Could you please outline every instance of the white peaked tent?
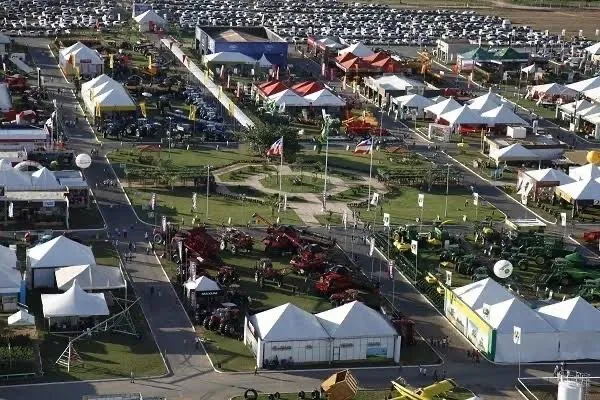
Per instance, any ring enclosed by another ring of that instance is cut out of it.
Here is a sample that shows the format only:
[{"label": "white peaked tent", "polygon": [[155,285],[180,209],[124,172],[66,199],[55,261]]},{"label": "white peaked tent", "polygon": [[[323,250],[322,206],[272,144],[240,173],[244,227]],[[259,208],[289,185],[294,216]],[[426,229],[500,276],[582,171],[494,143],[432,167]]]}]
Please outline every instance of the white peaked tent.
[{"label": "white peaked tent", "polygon": [[567,87],[578,92],[582,92],[600,87],[600,77],[596,76],[591,78],[576,82],[566,85],[566,87]]},{"label": "white peaked tent", "polygon": [[481,116],[489,122],[486,123],[490,126],[501,125],[528,125],[528,123],[516,114],[513,112],[512,108],[506,104],[501,105],[482,113]]},{"label": "white peaked tent", "polygon": [[600,200],[600,183],[594,180],[590,179],[588,180],[581,180],[556,187],[555,192],[562,198],[570,202],[577,201],[595,201]]},{"label": "white peaked tent", "polygon": [[501,97],[490,90],[489,92],[481,96],[475,98],[469,101],[469,105],[468,107],[472,110],[477,111],[481,113],[494,109],[501,105],[503,101]]},{"label": "white peaked tent", "polygon": [[139,24],[139,28],[141,32],[148,32],[152,30],[151,27],[152,25],[164,28],[167,24],[164,18],[160,17],[154,10],[147,10],[147,11],[132,18]]},{"label": "white peaked tent", "polygon": [[502,161],[524,161],[539,160],[539,156],[532,151],[522,146],[521,144],[516,143],[509,146],[499,149],[495,151],[490,154],[490,158],[494,159],[498,163]]},{"label": "white peaked tent", "polygon": [[362,58],[370,56],[374,54],[374,51],[369,48],[362,43],[361,42],[357,42],[348,47],[343,49],[339,51],[339,55],[342,55],[347,53],[351,53],[358,57]]},{"label": "white peaked tent", "polygon": [[72,74],[73,67],[78,67],[80,74],[87,75],[91,75],[95,76],[102,73],[104,64],[104,60],[97,50],[94,50],[86,46],[80,42],[76,42],[75,44],[59,51],[59,63],[62,69],[68,74]]},{"label": "white peaked tent", "polygon": [[54,268],[67,266],[80,265],[95,264],[95,258],[90,247],[84,245],[76,242],[64,236],[59,236],[49,241],[36,246],[27,250],[27,268],[29,272],[28,277],[33,288],[44,287],[54,287],[55,279]]},{"label": "white peaked tent", "polygon": [[559,339],[559,359],[565,360],[600,359],[600,311],[579,296],[571,299],[539,308],[537,311],[539,315],[558,331]]},{"label": "white peaked tent", "polygon": [[569,176],[577,181],[595,179],[600,177],[600,167],[592,163],[577,167],[573,167],[569,169]]},{"label": "white peaked tent", "polygon": [[588,116],[591,116],[600,114],[600,105],[594,104],[593,105],[585,109],[580,110],[576,113],[577,115],[583,117],[581,118],[587,119]]},{"label": "white peaked tent", "polygon": [[[558,337],[555,329],[527,305],[518,299],[514,298],[490,305],[487,316],[483,313],[483,307],[475,310],[478,314],[484,318],[496,332],[496,348],[494,361],[500,363],[508,363],[550,361],[559,360],[558,345]],[[513,340],[514,326],[521,327],[521,346],[516,346]]]},{"label": "white peaked tent", "polygon": [[205,276],[201,276],[195,279],[191,279],[185,283],[185,287],[188,291],[205,292],[220,292],[222,289],[220,285],[216,282]]},{"label": "white peaked tent", "polygon": [[15,268],[15,266],[11,267],[7,265],[1,264],[0,267],[0,298],[4,295],[18,295],[20,291],[22,278],[21,272]]},{"label": "white peaked tent", "polygon": [[589,89],[583,92],[583,95],[595,101],[599,101],[600,99],[600,87],[595,87],[597,88]]},{"label": "white peaked tent", "polygon": [[550,97],[557,96],[576,97],[578,92],[565,86],[561,84],[555,83],[549,83],[547,84],[537,85],[532,87],[528,93],[528,97],[532,97],[536,92],[540,96]]},{"label": "white peaked tent", "polygon": [[447,99],[442,101],[434,104],[425,108],[424,111],[427,113],[434,115],[438,117],[443,114],[461,108],[461,105],[457,101],[452,98]]},{"label": "white peaked tent", "polygon": [[[400,339],[396,331],[382,314],[358,301],[354,301],[336,308],[317,314],[317,318],[333,340],[333,346],[334,352],[339,352],[339,360],[359,360],[374,356],[388,358],[398,362],[400,357]],[[352,343],[352,346],[342,346],[342,343]]]},{"label": "white peaked tent", "polygon": [[531,64],[531,65],[521,68],[521,72],[523,72],[527,74],[534,72],[536,68],[536,66],[535,64]]},{"label": "white peaked tent", "polygon": [[499,303],[514,298],[513,294],[491,278],[487,278],[458,288],[453,290],[454,294],[458,296],[464,303],[472,309],[477,309],[482,308],[485,303],[489,305]]},{"label": "white peaked tent", "polygon": [[273,65],[266,57],[264,53],[261,58],[258,61],[258,63],[259,67],[264,68],[269,68]]},{"label": "white peaked tent", "polygon": [[409,94],[407,95],[401,96],[393,98],[392,101],[393,103],[403,107],[414,108],[421,112],[427,107],[434,105],[434,101],[423,96],[418,94]]},{"label": "white peaked tent", "polygon": [[120,269],[118,267],[90,264],[85,265],[80,265],[58,268],[55,271],[55,277],[58,290],[65,291],[69,289],[76,280],[81,288],[85,290],[110,290],[124,288],[126,285]]},{"label": "white peaked tent", "polygon": [[236,52],[219,52],[204,56],[203,60],[206,65],[210,63],[215,64],[245,64],[252,65],[256,64],[257,60],[242,53]]},{"label": "white peaked tent", "polygon": [[14,169],[9,161],[2,159],[0,162],[0,186],[4,187],[6,191],[7,190],[29,190],[31,187],[31,181],[26,175],[21,172]]},{"label": "white peaked tent", "polygon": [[538,183],[556,182],[560,185],[562,185],[573,182],[575,180],[562,171],[551,168],[545,168],[547,169],[529,170],[524,172],[525,175],[535,182]]},{"label": "white peaked tent", "polygon": [[38,189],[50,190],[54,189],[57,190],[61,188],[53,172],[44,167],[32,173],[32,186]]},{"label": "white peaked tent", "polygon": [[8,325],[13,326],[31,326],[35,325],[35,317],[24,310],[20,310],[13,314],[8,317]]},{"label": "white peaked tent", "polygon": [[308,107],[309,103],[306,99],[297,94],[290,89],[285,89],[285,90],[268,97],[270,100],[274,101],[277,105],[281,106],[285,105],[285,107]]},{"label": "white peaked tent", "polygon": [[442,114],[438,117],[448,122],[450,126],[463,125],[474,125],[485,124],[488,122],[477,113],[465,105],[460,108]]},{"label": "white peaked tent", "polygon": [[16,251],[4,246],[0,246],[0,269],[4,267],[12,269],[16,268],[17,260]]},{"label": "white peaked tent", "polygon": [[136,111],[136,105],[127,91],[122,85],[105,74],[103,74],[81,85],[81,96],[86,107],[89,113],[96,116],[98,111],[105,112]]},{"label": "white peaked tent", "polygon": [[447,98],[443,96],[437,96],[432,98],[431,97],[432,103],[433,104],[437,104],[446,100],[447,100]]},{"label": "white peaked tent", "polygon": [[600,42],[598,42],[594,44],[589,46],[584,49],[588,54],[592,55],[596,55],[600,54]]},{"label": "white peaked tent", "polygon": [[576,101],[570,103],[564,104],[560,106],[560,110],[567,114],[572,115],[578,115],[582,111],[588,109],[594,105],[588,101],[584,99],[580,100]]},{"label": "white peaked tent", "polygon": [[280,360],[292,358],[295,363],[316,362],[328,362],[331,358],[331,348],[329,335],[322,326],[316,316],[305,311],[290,303],[282,305],[248,317],[244,326],[244,343],[250,346],[257,359],[257,367],[262,367],[265,361],[272,360],[275,356]]},{"label": "white peaked tent", "polygon": [[41,298],[44,316],[46,318],[75,317],[104,316],[109,315],[109,312],[105,297],[103,293],[88,293],[83,290],[75,280],[70,288],[66,292],[59,294],[42,294]]},{"label": "white peaked tent", "polygon": [[346,105],[346,103],[344,100],[337,96],[327,89],[323,89],[305,96],[303,98],[315,107],[342,107]]}]

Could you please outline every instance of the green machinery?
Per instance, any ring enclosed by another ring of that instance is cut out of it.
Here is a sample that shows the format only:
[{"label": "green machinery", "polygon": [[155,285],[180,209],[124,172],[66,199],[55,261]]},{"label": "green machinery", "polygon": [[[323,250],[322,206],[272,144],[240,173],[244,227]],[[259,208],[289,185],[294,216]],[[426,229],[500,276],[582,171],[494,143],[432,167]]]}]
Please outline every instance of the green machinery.
[{"label": "green machinery", "polygon": [[600,299],[600,278],[595,279],[588,279],[584,280],[584,282],[580,287],[578,292],[578,296],[580,296],[590,302]]},{"label": "green machinery", "polygon": [[536,286],[544,285],[545,286],[553,285],[568,286],[579,283],[584,282],[588,274],[582,270],[585,264],[585,261],[579,253],[575,252],[568,255],[563,258],[559,257],[553,260],[548,272],[539,276],[535,283]]}]

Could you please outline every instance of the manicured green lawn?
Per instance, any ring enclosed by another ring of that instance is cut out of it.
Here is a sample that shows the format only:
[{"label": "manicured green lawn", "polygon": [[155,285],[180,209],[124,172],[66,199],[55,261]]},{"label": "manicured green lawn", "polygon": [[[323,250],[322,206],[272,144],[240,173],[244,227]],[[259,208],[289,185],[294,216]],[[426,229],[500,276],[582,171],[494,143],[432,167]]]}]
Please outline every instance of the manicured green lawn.
[{"label": "manicured green lawn", "polygon": [[[297,175],[283,175],[282,184],[282,192],[287,193],[322,193],[324,186],[324,179],[308,175],[303,176]],[[279,190],[279,180],[277,174],[271,174],[271,175],[260,180],[263,186],[268,189]],[[330,184],[328,178],[328,190],[333,188],[334,186]]]},{"label": "manicured green lawn", "polygon": [[257,165],[248,165],[232,171],[224,173],[219,175],[221,181],[226,182],[243,182],[250,177],[256,175],[264,173],[271,173],[276,171],[276,167],[265,164],[261,165],[255,164]]},{"label": "manicured green lawn", "polygon": [[[139,217],[149,223],[160,223],[161,215],[166,215],[170,221],[181,223],[182,219],[184,225],[190,226],[194,217],[196,217],[196,223],[206,223],[206,198],[204,193],[198,193],[197,206],[197,212],[191,212],[193,189],[189,188],[176,188],[172,191],[164,188],[156,189],[128,188],[126,191]],[[208,218],[208,223],[219,225],[223,223],[227,224],[229,217],[233,225],[246,225],[252,218],[252,213],[257,213],[274,222],[278,216],[281,223],[299,224],[301,221],[295,212],[290,209],[279,213],[270,206],[252,202],[231,199],[214,195],[209,197]],[[154,217],[149,217],[149,206],[152,193],[156,193],[157,197],[156,216],[156,222]]]},{"label": "manicured green lawn", "polygon": [[446,197],[444,188],[435,188],[430,192],[424,192],[424,209],[419,208],[417,203],[419,190],[411,187],[401,187],[399,191],[385,197],[378,207],[374,207],[368,212],[365,207],[359,210],[361,219],[368,222],[374,220],[378,225],[382,223],[383,213],[390,213],[392,225],[409,222],[414,222],[422,215],[424,223],[434,220],[439,216],[441,220],[451,220],[459,225],[463,220],[463,215],[467,215],[467,221],[473,221],[477,218],[481,220],[489,216],[497,220],[504,220],[505,216],[491,205],[481,199],[478,207],[472,206],[472,194],[465,188],[450,188],[448,199],[447,216],[444,215]]},{"label": "manicured green lawn", "polygon": [[205,329],[201,326],[197,326],[196,328],[200,335],[208,340],[204,345],[207,352],[213,364],[220,369],[224,371],[249,371],[253,370],[256,364],[256,360],[248,347],[244,345],[243,341],[233,338],[221,335],[215,332]]},{"label": "manicured green lawn", "polygon": [[[351,170],[369,174],[371,156],[368,154],[354,154],[352,146],[348,151],[340,149],[334,149],[330,148],[328,155],[328,167]],[[323,167],[325,163],[325,152],[324,148],[320,154],[314,151],[304,151],[301,156],[302,159],[307,165],[319,163]],[[375,151],[373,154],[373,167],[382,166],[392,166],[388,153],[381,151]]]},{"label": "manicured green lawn", "polygon": [[104,221],[96,204],[97,203],[92,203],[89,209],[85,208],[74,208],[69,211],[70,223],[70,229],[83,229],[104,228]]},{"label": "manicured green lawn", "polygon": [[109,241],[99,240],[88,242],[87,241],[86,245],[90,246],[96,258],[96,263],[100,265],[115,266],[119,266],[119,262],[118,253]]}]

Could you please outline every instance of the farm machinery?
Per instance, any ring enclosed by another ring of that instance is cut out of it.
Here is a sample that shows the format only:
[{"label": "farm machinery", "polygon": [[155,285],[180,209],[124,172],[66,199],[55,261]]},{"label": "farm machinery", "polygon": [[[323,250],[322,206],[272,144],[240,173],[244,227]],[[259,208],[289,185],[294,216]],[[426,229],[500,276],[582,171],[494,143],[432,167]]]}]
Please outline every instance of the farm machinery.
[{"label": "farm machinery", "polygon": [[384,128],[379,126],[379,124],[377,120],[373,118],[353,117],[342,122],[342,125],[347,136],[352,137],[350,138],[358,137],[360,138],[370,136],[386,136],[390,133]]},{"label": "farm machinery", "polygon": [[217,277],[218,283],[224,286],[228,286],[234,283],[238,283],[240,279],[239,275],[235,268],[231,266],[223,266],[218,268]]},{"label": "farm machinery", "polygon": [[196,227],[188,230],[180,230],[175,233],[171,241],[171,249],[173,249],[173,261],[177,263],[182,261],[177,250],[179,246],[178,242],[182,241],[182,249],[187,249],[187,258],[196,258],[200,260],[213,259],[217,257],[220,247],[220,243],[208,233],[204,227]]},{"label": "farm machinery", "polygon": [[265,282],[269,281],[273,283],[278,287],[281,287],[283,284],[283,279],[287,272],[286,270],[278,269],[274,268],[273,264],[271,259],[267,258],[261,258],[257,263],[255,267],[255,272],[254,276],[255,280],[261,288],[264,287]]},{"label": "farm machinery", "polygon": [[241,325],[241,320],[243,317],[241,310],[234,303],[224,303],[220,308],[215,309],[213,313],[205,318],[203,322],[204,329],[216,331],[224,335],[235,336],[240,333],[242,324]]},{"label": "farm machinery", "polygon": [[330,268],[320,276],[319,280],[315,283],[314,288],[317,293],[324,296],[330,296],[335,293],[346,291],[348,289],[355,289],[371,293],[378,294],[379,292],[379,284],[370,280],[361,273],[343,265],[337,265]]},{"label": "farm machinery", "polygon": [[223,231],[219,234],[220,250],[224,251],[229,250],[232,254],[236,254],[239,251],[249,252],[253,249],[254,241],[253,237],[249,234],[240,230],[233,228],[228,227]]},{"label": "farm machinery", "polygon": [[600,278],[595,279],[586,279],[583,284],[579,287],[578,295],[590,302],[597,301],[600,297]]}]

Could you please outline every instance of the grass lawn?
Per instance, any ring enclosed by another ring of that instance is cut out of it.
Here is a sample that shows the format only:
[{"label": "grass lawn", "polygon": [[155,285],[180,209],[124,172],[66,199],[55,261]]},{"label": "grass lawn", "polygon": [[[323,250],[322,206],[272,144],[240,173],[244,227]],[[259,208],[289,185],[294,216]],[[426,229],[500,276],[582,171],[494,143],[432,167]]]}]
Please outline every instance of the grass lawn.
[{"label": "grass lawn", "polygon": [[171,159],[174,166],[184,168],[211,165],[214,169],[234,162],[253,161],[259,161],[260,159],[254,157],[248,153],[243,149],[222,149],[218,151],[207,149],[199,150],[167,149],[157,152],[141,152],[136,149],[124,149],[111,152],[109,156],[111,163],[118,168],[122,164],[138,167],[152,167],[152,165],[140,164],[139,159],[139,155],[152,155],[158,160],[162,159],[165,160]]},{"label": "grass lawn", "polygon": [[258,174],[267,173],[271,173],[276,171],[276,167],[264,164],[260,165],[252,165],[244,166],[238,169],[228,172],[219,175],[221,181],[226,182],[242,182],[246,181],[250,177]]},{"label": "grass lawn", "polygon": [[[294,175],[283,175],[281,186],[283,192],[292,193],[323,193],[324,179],[308,175],[304,176]],[[271,175],[260,180],[263,186],[268,189],[279,190],[279,180],[277,174],[271,174]],[[333,189],[334,186],[330,184],[328,179],[328,190]]]},{"label": "grass lawn", "polygon": [[[328,154],[328,167],[355,171],[368,174],[370,165],[370,154],[355,154],[351,151],[333,149],[330,147]],[[313,151],[306,151],[300,156],[303,162],[307,164],[313,164],[320,163],[323,167],[325,163],[325,151],[323,150],[320,155]],[[380,151],[373,152],[373,167],[382,166],[393,166],[388,153]]]},{"label": "grass lawn", "polygon": [[[161,215],[166,215],[169,220],[180,224],[183,218],[184,225],[191,225],[192,219],[196,217],[196,223],[206,222],[206,196],[202,193],[198,193],[197,205],[198,209],[195,213],[191,212],[193,188],[176,188],[172,191],[165,188],[157,189],[127,188],[126,191],[139,217],[149,223],[160,222]],[[271,206],[247,201],[235,200],[214,195],[209,198],[208,223],[213,224],[227,223],[230,217],[232,225],[246,225],[251,218],[253,213],[258,213],[274,221],[279,215],[281,223],[301,224],[301,220],[292,209],[273,214]],[[156,193],[157,197],[156,218],[149,216],[149,206],[152,193]]]},{"label": "grass lawn", "polygon": [[86,244],[91,247],[93,252],[96,259],[97,264],[101,265],[114,266],[119,266],[119,258],[117,252],[109,241],[102,240],[93,241]]},{"label": "grass lawn", "polygon": [[248,347],[244,345],[243,341],[233,338],[224,336],[212,331],[204,329],[202,326],[196,326],[197,330],[207,341],[204,345],[211,360],[216,367],[224,371],[249,371],[253,370],[256,364],[256,360]]},{"label": "grass lawn", "polygon": [[[505,220],[505,216],[489,203],[481,201],[478,207],[472,206],[472,193],[465,188],[450,188],[448,198],[447,217],[444,216],[445,202],[445,188],[433,188],[431,192],[424,193],[424,209],[419,208],[417,202],[419,190],[411,187],[401,187],[398,193],[387,194],[382,202],[380,198],[380,206],[376,208],[372,207],[370,211],[366,212],[366,207],[360,210],[363,221],[371,221],[375,220],[377,224],[381,224],[383,213],[389,213],[391,217],[391,222],[394,226],[399,223],[414,222],[420,217],[422,212],[424,222],[435,220],[438,216],[443,220],[451,220],[455,223],[462,223],[465,214],[468,221],[474,221],[477,213],[477,219],[482,220],[489,216],[499,221]],[[464,205],[467,200],[469,205]]]}]

